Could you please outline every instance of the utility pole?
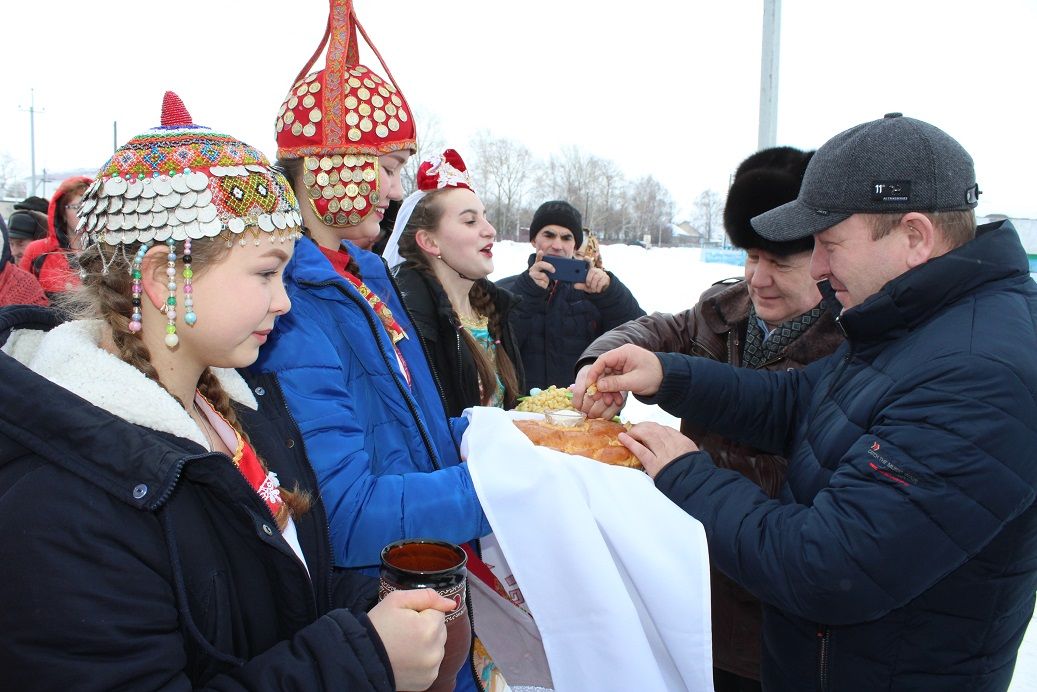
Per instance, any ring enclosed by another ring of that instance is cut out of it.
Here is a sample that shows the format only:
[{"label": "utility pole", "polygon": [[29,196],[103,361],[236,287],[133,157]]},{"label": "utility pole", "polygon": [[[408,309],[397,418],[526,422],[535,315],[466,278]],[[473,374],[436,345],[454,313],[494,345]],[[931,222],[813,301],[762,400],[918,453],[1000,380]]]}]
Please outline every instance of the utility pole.
[{"label": "utility pole", "polygon": [[29,109],[19,108],[24,111],[27,110],[30,116],[30,149],[31,171],[31,185],[29,193],[30,196],[36,194],[36,179],[35,156],[35,137],[34,116],[37,111],[34,104],[34,90],[30,89],[30,105]]},{"label": "utility pole", "polygon": [[764,0],[763,13],[761,67],[759,124],[758,150],[776,146],[778,86],[780,43],[780,18],[781,0]]}]

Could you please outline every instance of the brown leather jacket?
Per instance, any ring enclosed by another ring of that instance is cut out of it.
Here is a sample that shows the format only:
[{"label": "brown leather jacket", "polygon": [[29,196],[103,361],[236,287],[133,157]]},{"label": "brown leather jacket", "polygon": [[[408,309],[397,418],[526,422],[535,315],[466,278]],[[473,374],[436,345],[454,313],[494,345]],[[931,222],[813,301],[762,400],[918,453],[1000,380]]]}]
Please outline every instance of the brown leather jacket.
[{"label": "brown leather jacket", "polygon": [[[748,324],[750,302],[747,284],[743,281],[713,285],[703,293],[695,307],[676,314],[655,313],[626,323],[602,335],[585,350],[577,364],[577,370],[603,353],[626,343],[633,343],[652,351],[684,353],[742,366],[742,347]],[[716,668],[759,680],[761,609],[756,599],[719,571],[713,570],[711,583],[712,603],[713,651]],[[717,466],[736,470],[759,485],[772,497],[777,497],[785,478],[787,463],[783,457],[766,453],[696,428],[683,421],[680,429],[702,449],[708,452]],[[775,358],[765,363],[761,369],[773,370],[798,369],[833,352],[844,340],[831,312],[827,312]]]}]

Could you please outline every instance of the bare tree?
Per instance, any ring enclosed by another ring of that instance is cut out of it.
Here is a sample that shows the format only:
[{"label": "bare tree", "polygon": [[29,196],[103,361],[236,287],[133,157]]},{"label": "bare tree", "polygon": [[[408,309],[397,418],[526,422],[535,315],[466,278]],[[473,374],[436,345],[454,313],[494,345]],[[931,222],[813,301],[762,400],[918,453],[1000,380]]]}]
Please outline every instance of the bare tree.
[{"label": "bare tree", "polygon": [[417,171],[421,161],[433,155],[441,153],[444,147],[438,117],[423,111],[417,112],[417,150],[401,171],[403,191],[405,197],[413,192],[416,188],[416,179]]},{"label": "bare tree", "polygon": [[631,224],[634,240],[639,240],[646,235],[655,239],[656,244],[664,244],[664,233],[669,232],[672,221],[674,205],[671,195],[654,177],[649,175],[636,180],[629,188],[629,202],[627,206],[633,213]]},{"label": "bare tree", "polygon": [[476,135],[471,144],[475,160],[473,177],[490,220],[498,231],[501,238],[518,240],[522,214],[522,204],[527,194],[535,162],[531,153],[525,146],[510,139],[492,138],[487,131],[483,130]]},{"label": "bare tree", "polygon": [[13,156],[9,152],[0,153],[0,197],[23,198],[26,194],[26,187],[25,183],[18,174],[18,166]]},{"label": "bare tree", "polygon": [[724,201],[721,195],[714,190],[706,189],[698,196],[694,204],[694,217],[696,225],[707,242],[720,241],[723,237],[723,231],[722,218]]}]

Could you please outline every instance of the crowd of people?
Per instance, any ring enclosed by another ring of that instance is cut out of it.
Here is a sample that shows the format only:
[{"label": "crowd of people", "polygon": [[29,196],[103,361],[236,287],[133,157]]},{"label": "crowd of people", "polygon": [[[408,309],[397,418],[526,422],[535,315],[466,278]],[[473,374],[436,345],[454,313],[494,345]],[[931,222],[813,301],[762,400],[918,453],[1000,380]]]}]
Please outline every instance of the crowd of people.
[{"label": "crowd of people", "polygon": [[[1011,222],[976,226],[977,187],[972,159],[959,143],[935,126],[896,113],[850,128],[810,153],[784,146],[755,152],[738,165],[726,200],[723,225],[733,245],[745,251],[744,276],[713,285],[682,313],[647,315],[618,276],[608,270],[579,210],[566,200],[544,201],[530,218],[528,270],[493,283],[495,231],[461,155],[450,148],[419,163],[416,190],[404,200],[400,174],[417,147],[414,113],[376,49],[380,71],[360,64],[358,35],[369,41],[349,0],[330,0],[328,30],[276,113],[277,161],[229,134],[198,125],[176,93],[166,92],[158,125],[124,143],[93,177],[70,177],[49,200],[29,196],[0,225],[0,525],[0,580],[8,603],[0,612],[0,670],[11,689],[426,689],[440,672],[448,614],[463,605],[425,589],[376,594],[381,550],[401,538],[438,539],[463,546],[471,575],[528,617],[526,606],[508,599],[507,575],[483,555],[500,550],[460,450],[471,406],[511,409],[530,388],[572,387],[573,405],[594,419],[617,416],[631,393],[681,418],[681,430],[643,422],[621,435],[661,494],[702,523],[709,541],[715,690],[1007,689],[1037,591],[1037,469],[1027,452],[1037,446],[1037,290]],[[473,620],[472,649],[454,684],[457,690],[506,690],[506,681]]]}]

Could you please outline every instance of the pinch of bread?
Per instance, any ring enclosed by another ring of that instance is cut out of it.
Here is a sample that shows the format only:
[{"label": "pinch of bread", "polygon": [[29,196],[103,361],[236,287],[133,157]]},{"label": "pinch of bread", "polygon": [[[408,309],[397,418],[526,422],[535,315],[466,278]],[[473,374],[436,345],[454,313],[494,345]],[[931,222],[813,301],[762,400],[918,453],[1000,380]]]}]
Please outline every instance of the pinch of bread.
[{"label": "pinch of bread", "polygon": [[595,382],[588,385],[585,391],[586,395],[593,395],[597,394],[598,390],[596,383]]},{"label": "pinch of bread", "polygon": [[570,454],[578,455],[608,464],[633,468],[642,468],[638,460],[618,439],[618,434],[627,430],[627,426],[611,421],[592,419],[573,427],[558,426],[539,420],[516,420],[512,422],[536,445],[546,447]]}]

